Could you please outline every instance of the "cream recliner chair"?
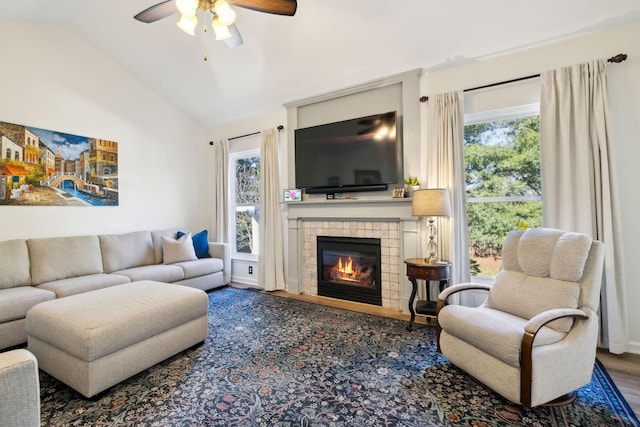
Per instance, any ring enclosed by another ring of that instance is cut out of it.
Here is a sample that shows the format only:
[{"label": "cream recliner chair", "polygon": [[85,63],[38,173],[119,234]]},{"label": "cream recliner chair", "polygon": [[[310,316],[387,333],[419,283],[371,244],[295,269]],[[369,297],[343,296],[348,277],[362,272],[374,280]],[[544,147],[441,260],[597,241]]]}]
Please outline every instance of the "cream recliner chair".
[{"label": "cream recliner chair", "polygon": [[[447,359],[508,400],[527,406],[570,403],[575,397],[575,390],[590,382],[594,365],[599,327],[598,309],[604,257],[604,244],[585,235],[546,228],[511,231],[504,241],[502,267],[492,285],[458,284],[445,289],[439,296],[437,313],[438,348]],[[488,299],[477,308],[445,303],[450,296],[468,289],[489,289]]]},{"label": "cream recliner chair", "polygon": [[37,360],[32,353],[25,349],[17,349],[0,353],[0,425],[15,427],[33,427],[40,426],[40,392]]}]

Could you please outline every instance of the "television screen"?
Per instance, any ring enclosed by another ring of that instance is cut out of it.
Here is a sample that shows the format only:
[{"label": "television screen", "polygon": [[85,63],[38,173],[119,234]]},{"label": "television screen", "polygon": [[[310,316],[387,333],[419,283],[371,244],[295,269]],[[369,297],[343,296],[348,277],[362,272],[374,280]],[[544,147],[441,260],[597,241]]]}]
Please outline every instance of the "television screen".
[{"label": "television screen", "polygon": [[355,191],[360,186],[364,187],[397,182],[397,164],[396,111],[295,130],[295,175],[297,188],[314,189],[328,188],[328,192],[337,192],[341,189]]}]

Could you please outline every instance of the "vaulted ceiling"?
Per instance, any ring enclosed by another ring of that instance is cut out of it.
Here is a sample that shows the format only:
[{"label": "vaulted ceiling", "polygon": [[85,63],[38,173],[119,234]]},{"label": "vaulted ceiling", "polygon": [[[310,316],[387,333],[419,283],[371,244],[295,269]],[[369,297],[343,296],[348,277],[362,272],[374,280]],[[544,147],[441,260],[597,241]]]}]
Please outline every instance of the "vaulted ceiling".
[{"label": "vaulted ceiling", "polygon": [[[237,24],[245,44],[233,49],[214,39],[211,30],[204,36],[198,29],[194,38],[176,28],[178,14],[148,25],[132,19],[134,15],[159,1],[155,0],[21,0],[1,2],[0,20],[14,20],[64,25],[79,34],[202,126],[213,126],[273,111],[287,102],[336,90],[417,68],[434,70],[634,22],[640,21],[640,2],[636,0],[540,0],[533,2],[506,0],[298,0],[297,14],[292,17],[273,15],[237,8]],[[209,56],[206,62],[202,59],[205,50]]]}]

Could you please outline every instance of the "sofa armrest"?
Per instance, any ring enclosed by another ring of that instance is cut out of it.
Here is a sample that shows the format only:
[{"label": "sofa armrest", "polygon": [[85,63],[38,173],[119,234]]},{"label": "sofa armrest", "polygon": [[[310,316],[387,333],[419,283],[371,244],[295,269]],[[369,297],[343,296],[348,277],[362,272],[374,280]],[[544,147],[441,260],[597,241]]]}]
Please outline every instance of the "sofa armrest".
[{"label": "sofa armrest", "polygon": [[215,242],[208,242],[208,250],[210,257],[222,259],[223,263],[223,272],[224,284],[229,284],[231,276],[231,262],[230,249],[229,245],[225,243]]},{"label": "sofa armrest", "polygon": [[19,349],[0,353],[0,414],[2,414],[2,424],[13,426],[40,426],[40,394],[37,361],[34,355],[25,349]]}]

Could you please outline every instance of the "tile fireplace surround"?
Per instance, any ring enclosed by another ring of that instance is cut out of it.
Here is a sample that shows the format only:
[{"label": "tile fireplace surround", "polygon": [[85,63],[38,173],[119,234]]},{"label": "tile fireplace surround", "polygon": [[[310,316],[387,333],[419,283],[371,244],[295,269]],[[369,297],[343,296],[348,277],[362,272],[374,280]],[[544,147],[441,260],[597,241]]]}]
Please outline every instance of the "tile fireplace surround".
[{"label": "tile fireplace surround", "polygon": [[405,275],[404,259],[417,256],[419,241],[418,237],[417,218],[411,216],[411,199],[390,199],[306,201],[287,204],[288,210],[288,292],[317,295],[318,288],[316,236],[381,238],[381,273],[382,307],[402,311],[408,312],[408,302],[411,286]]}]

